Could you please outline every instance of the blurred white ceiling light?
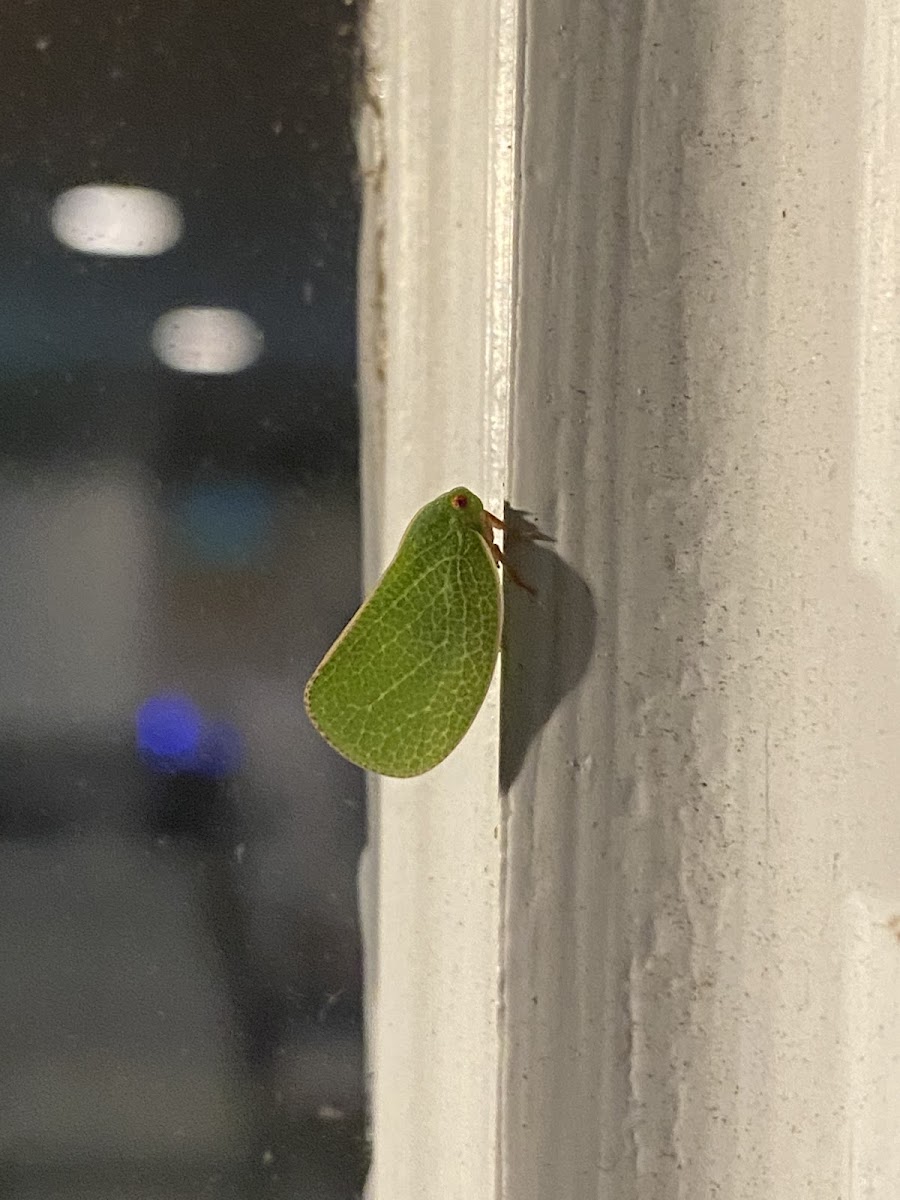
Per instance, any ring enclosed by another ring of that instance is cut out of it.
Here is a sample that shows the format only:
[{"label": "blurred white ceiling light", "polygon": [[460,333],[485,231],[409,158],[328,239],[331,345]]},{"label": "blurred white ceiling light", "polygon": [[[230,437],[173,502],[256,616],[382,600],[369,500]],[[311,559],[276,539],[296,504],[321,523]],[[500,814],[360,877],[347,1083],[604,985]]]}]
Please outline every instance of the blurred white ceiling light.
[{"label": "blurred white ceiling light", "polygon": [[128,257],[155,256],[173,248],[183,233],[183,220],[179,205],[172,197],[153,189],[122,185],[94,184],[75,187],[60,194],[51,208],[51,226],[57,239],[68,247],[86,254]]},{"label": "blurred white ceiling light", "polygon": [[202,374],[232,374],[249,367],[262,353],[264,342],[263,334],[251,318],[239,310],[209,307],[185,307],[171,310],[163,314],[154,325],[151,340],[154,352],[164,364],[178,371]]}]

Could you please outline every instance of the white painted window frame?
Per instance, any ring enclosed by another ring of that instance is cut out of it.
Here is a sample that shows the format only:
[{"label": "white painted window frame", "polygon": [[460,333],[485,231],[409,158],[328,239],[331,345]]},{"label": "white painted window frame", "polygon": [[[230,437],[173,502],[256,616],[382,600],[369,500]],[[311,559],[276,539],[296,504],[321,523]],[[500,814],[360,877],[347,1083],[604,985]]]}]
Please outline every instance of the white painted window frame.
[{"label": "white painted window frame", "polygon": [[[369,54],[360,135],[366,189],[361,263],[363,507],[366,575],[370,583],[387,563],[410,516],[421,504],[458,483],[471,487],[493,512],[502,511],[507,472],[511,348],[517,34],[515,0],[465,0],[457,4],[374,3],[367,15]],[[420,780],[371,780],[370,846],[362,870],[374,1154],[370,1196],[493,1195],[496,1164],[500,1054],[501,802],[497,783],[499,744],[499,676],[473,728],[448,761]]]},{"label": "white painted window frame", "polygon": [[[532,556],[540,603],[511,603],[503,676],[468,738],[441,768],[417,781],[373,781],[371,840],[363,871],[374,1155],[369,1200],[628,1200],[632,1198],[894,1200],[900,1190],[900,610],[900,236],[900,43],[896,0],[628,3],[605,0],[373,0],[367,16],[369,60],[360,134],[366,183],[361,282],[365,569],[371,582],[417,505],[458,481],[475,488],[496,512],[506,499],[534,513],[557,545]],[[507,786],[500,789],[501,728]]]}]

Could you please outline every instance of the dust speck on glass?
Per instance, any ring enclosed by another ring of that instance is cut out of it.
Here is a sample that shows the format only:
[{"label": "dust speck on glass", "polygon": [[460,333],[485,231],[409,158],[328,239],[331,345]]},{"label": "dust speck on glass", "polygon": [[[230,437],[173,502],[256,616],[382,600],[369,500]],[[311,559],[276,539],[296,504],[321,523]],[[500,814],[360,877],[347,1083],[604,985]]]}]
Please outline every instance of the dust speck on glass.
[{"label": "dust speck on glass", "polygon": [[367,1159],[361,1020],[361,963],[355,879],[365,829],[361,775],[321,742],[303,714],[302,688],[331,633],[359,599],[354,272],[358,217],[352,123],[356,8],[341,0],[40,0],[4,5],[0,18],[0,312],[0,1175],[7,1198],[279,1197],[332,1200],[359,1195]]}]

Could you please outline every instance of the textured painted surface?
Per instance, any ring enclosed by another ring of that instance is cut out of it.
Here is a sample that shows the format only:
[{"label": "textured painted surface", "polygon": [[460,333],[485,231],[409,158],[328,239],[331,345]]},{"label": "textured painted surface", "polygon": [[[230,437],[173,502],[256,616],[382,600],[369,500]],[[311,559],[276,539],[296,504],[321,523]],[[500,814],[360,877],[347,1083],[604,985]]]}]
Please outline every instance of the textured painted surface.
[{"label": "textured painted surface", "polygon": [[319,732],[339,753],[368,770],[395,777],[412,777],[432,769],[454,749],[470,726],[484,700],[498,654],[502,616],[500,578],[489,547],[492,541],[481,501],[468,490],[456,487],[423,507],[410,524],[385,575],[309,680],[305,694],[308,713]]},{"label": "textured painted surface", "polygon": [[384,248],[369,296],[373,378],[366,439],[370,554],[381,565],[399,486],[433,490],[435,464],[481,462],[496,488],[502,481],[509,255],[501,212],[512,196],[508,158],[477,153],[521,104],[522,135],[512,499],[557,536],[556,555],[537,546],[520,564],[541,592],[539,611],[508,594],[500,767],[510,791],[502,825],[489,795],[496,747],[472,738],[424,785],[390,785],[375,813],[366,878],[379,884],[368,927],[375,1161],[370,1194],[381,1197],[607,1200],[857,1200],[900,1196],[897,974],[900,957],[900,615],[897,223],[900,210],[900,75],[893,1],[636,4],[525,0],[523,97],[515,89],[515,8],[461,5],[426,15],[393,5],[379,47],[387,122],[380,150],[383,221],[368,244]]},{"label": "textured painted surface", "polygon": [[[508,821],[505,1074],[502,1098],[502,1196],[520,1200],[884,1198],[900,1195],[895,1131],[900,1111],[900,1028],[895,1016],[900,902],[900,488],[900,300],[896,291],[900,105],[896,5],[885,2],[605,4],[531,0],[527,18],[512,499],[556,533],[565,569],[547,557],[534,581],[551,599],[544,625],[530,627],[509,596],[509,647],[503,670],[504,737],[536,726],[547,681],[565,670],[580,680],[534,737],[510,788]],[[569,616],[582,584],[593,594],[594,640]]]}]

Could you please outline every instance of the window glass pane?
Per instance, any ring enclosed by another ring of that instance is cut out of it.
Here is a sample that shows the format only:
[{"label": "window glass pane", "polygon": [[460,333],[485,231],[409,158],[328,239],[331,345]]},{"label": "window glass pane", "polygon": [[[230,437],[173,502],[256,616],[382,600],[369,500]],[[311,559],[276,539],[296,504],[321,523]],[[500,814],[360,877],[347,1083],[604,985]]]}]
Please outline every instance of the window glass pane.
[{"label": "window glass pane", "polygon": [[355,398],[355,248],[358,218],[350,109],[356,49],[355,9],[341,0],[51,0],[4,5],[0,20],[0,306],[0,1167],[6,1195],[18,1197],[356,1196],[365,1172],[359,940],[355,877],[364,831],[362,776],[321,742],[303,715],[302,684],[359,600],[356,403]]}]

